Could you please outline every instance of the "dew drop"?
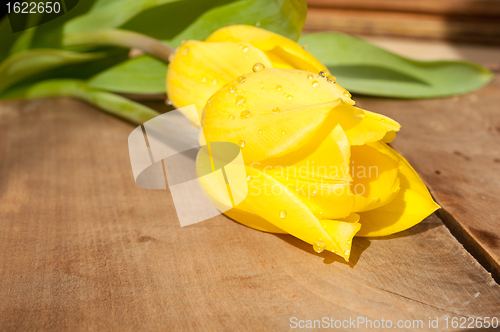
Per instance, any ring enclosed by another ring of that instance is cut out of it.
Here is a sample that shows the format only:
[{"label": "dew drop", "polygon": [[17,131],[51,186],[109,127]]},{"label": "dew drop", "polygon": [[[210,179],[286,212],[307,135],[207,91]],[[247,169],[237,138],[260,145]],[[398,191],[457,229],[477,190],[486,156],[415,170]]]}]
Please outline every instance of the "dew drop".
[{"label": "dew drop", "polygon": [[306,50],[308,49],[307,45],[302,45],[302,47],[305,51]]},{"label": "dew drop", "polygon": [[168,99],[166,102],[166,104],[170,106],[174,104],[173,103],[172,101]]},{"label": "dew drop", "polygon": [[261,129],[259,129],[258,132],[260,134],[262,134],[263,130]]},{"label": "dew drop", "polygon": [[239,47],[240,50],[242,50],[244,46],[245,45],[240,44]]},{"label": "dew drop", "polygon": [[242,111],[240,115],[240,118],[245,119],[249,117],[251,117],[251,112],[248,110],[246,109]]},{"label": "dew drop", "polygon": [[313,248],[315,252],[320,253],[324,251],[325,247],[325,243],[319,240],[313,244]]},{"label": "dew drop", "polygon": [[333,76],[329,76],[327,80],[328,82],[332,83],[336,83],[336,78]]},{"label": "dew drop", "polygon": [[349,255],[350,254],[350,250],[348,249],[347,248],[344,252],[345,255]]},{"label": "dew drop", "polygon": [[237,96],[236,95],[235,100],[236,105],[240,106],[241,105],[245,102],[245,98],[241,96]]},{"label": "dew drop", "polygon": [[237,80],[240,84],[241,83],[245,82],[245,78],[246,79],[244,75],[242,75],[238,77]]},{"label": "dew drop", "polygon": [[312,73],[308,73],[307,76],[308,79],[313,79],[314,75]]},{"label": "dew drop", "polygon": [[244,140],[240,140],[238,143],[238,145],[242,148],[244,148],[246,144],[246,143]]},{"label": "dew drop", "polygon": [[293,99],[293,96],[289,94],[287,97],[288,101],[289,100]]},{"label": "dew drop", "polygon": [[265,66],[261,63],[255,63],[252,68],[254,72],[258,72],[263,70],[264,68],[265,70]]},{"label": "dew drop", "polygon": [[183,55],[187,55],[189,52],[189,47],[185,47],[182,52]]},{"label": "dew drop", "polygon": [[319,82],[315,80],[312,82],[312,86],[314,87],[318,87],[319,86]]},{"label": "dew drop", "polygon": [[231,87],[229,92],[232,94],[236,92],[237,91],[236,87],[232,86],[234,87]]},{"label": "dew drop", "polygon": [[312,196],[316,196],[317,195],[317,191],[314,187],[310,192],[310,193]]},{"label": "dew drop", "polygon": [[276,91],[280,91],[282,88],[282,86],[280,85],[278,85],[275,87]]},{"label": "dew drop", "polygon": [[248,175],[247,177],[247,181],[251,181],[253,177],[252,175]]},{"label": "dew drop", "polygon": [[218,80],[216,79],[214,79],[212,83],[213,85],[217,85],[218,84]]},{"label": "dew drop", "polygon": [[207,78],[205,77],[202,78],[202,83],[206,83],[207,82]]},{"label": "dew drop", "polygon": [[347,90],[343,92],[343,96],[347,97],[351,97],[351,95]]},{"label": "dew drop", "polygon": [[327,78],[329,75],[324,71],[320,71],[319,74],[321,77]]},{"label": "dew drop", "polygon": [[283,136],[285,134],[287,133],[284,131],[282,131]]},{"label": "dew drop", "polygon": [[284,219],[287,215],[287,212],[284,210],[283,209],[280,213],[280,218]]},{"label": "dew drop", "polygon": [[242,52],[246,52],[245,53],[249,51],[249,47],[248,46],[244,46],[242,50],[244,51]]},{"label": "dew drop", "polygon": [[229,120],[234,120],[235,118],[235,116],[234,115],[230,115]]},{"label": "dew drop", "polygon": [[354,109],[354,117],[358,119],[361,119],[365,117],[365,113],[364,111],[360,109],[356,109],[355,111]]},{"label": "dew drop", "polygon": [[273,113],[276,113],[280,112],[280,111],[279,107],[274,107],[272,110]]},{"label": "dew drop", "polygon": [[351,240],[350,240],[346,243],[350,245],[352,242]]},{"label": "dew drop", "polygon": [[256,27],[260,27],[261,26],[261,22],[259,21],[258,20],[255,24]]}]

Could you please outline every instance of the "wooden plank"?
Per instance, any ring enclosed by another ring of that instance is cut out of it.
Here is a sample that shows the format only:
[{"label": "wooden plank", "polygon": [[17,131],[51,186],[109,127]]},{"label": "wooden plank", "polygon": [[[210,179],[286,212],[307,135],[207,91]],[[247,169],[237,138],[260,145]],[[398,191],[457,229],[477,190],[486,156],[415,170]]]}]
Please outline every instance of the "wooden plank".
[{"label": "wooden plank", "polygon": [[378,11],[391,11],[408,12],[429,14],[452,15],[479,16],[500,16],[500,2],[496,0],[443,0],[439,1],[431,0],[376,0],[307,0],[308,6],[311,8],[319,7],[323,8],[350,9]]},{"label": "wooden plank", "polygon": [[500,44],[500,22],[497,17],[485,18],[456,18],[447,16],[413,13],[379,12],[345,9],[309,8],[304,28],[308,32],[329,30],[361,35],[421,38],[439,40],[448,40],[466,42]]},{"label": "wooden plank", "polygon": [[[128,158],[127,137],[134,127],[70,98],[44,100],[0,103],[0,299],[0,327],[10,331],[40,330],[53,331],[104,330],[123,331],[192,330],[215,331],[272,331],[289,329],[291,316],[301,320],[329,318],[340,319],[366,317],[372,320],[421,320],[427,325],[429,317],[438,318],[443,330],[445,317],[472,316],[496,316],[500,311],[500,287],[475,259],[467,253],[435,215],[408,231],[381,239],[355,238],[350,264],[327,252],[316,254],[310,246],[290,236],[269,234],[250,229],[221,216],[184,228],[179,226],[168,190],[144,190],[134,184]],[[424,151],[434,151],[424,134],[413,137],[422,144],[410,160],[417,164]],[[401,141],[408,140],[413,127],[404,121]],[[403,102],[392,102],[393,112],[410,111]],[[437,137],[444,135],[439,123],[432,133]],[[455,163],[466,163],[464,157],[451,154]],[[420,168],[427,179],[435,169]],[[440,165],[441,177],[447,177],[449,170]],[[473,159],[476,155],[465,149],[460,152]],[[464,133],[455,144],[467,144]],[[426,115],[432,112],[425,108],[421,111]],[[458,121],[444,117],[443,121]],[[480,139],[471,133],[472,140]]]},{"label": "wooden plank", "polygon": [[388,115],[401,123],[402,129],[393,143],[394,147],[405,155],[429,185],[432,193],[440,204],[444,207],[443,216],[448,224],[461,241],[465,241],[467,248],[475,252],[478,257],[483,257],[483,263],[498,275],[500,274],[500,162],[500,110],[498,106],[500,99],[500,80],[497,76],[493,83],[474,93],[442,99],[405,101],[399,100],[360,98],[358,103],[366,109]]}]

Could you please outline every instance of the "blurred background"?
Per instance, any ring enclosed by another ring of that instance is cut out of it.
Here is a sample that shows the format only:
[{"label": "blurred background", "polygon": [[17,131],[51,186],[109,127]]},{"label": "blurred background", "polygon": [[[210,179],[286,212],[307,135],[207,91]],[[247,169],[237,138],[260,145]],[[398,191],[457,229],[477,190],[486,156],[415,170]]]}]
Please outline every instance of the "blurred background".
[{"label": "blurred background", "polygon": [[305,27],[306,31],[334,30],[356,35],[403,37],[464,42],[484,44],[495,44],[500,45],[500,0],[495,0],[308,0],[309,10]]}]

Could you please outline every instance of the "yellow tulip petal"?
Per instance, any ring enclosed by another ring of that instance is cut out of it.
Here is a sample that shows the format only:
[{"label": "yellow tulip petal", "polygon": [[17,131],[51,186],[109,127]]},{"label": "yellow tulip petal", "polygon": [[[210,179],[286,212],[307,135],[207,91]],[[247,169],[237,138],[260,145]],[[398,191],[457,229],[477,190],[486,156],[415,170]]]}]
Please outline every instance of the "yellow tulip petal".
[{"label": "yellow tulip petal", "polygon": [[350,146],[345,135],[339,125],[321,142],[320,146],[312,147],[306,146],[294,153],[278,158],[267,160],[262,164],[259,163],[259,169],[266,169],[267,173],[284,184],[288,188],[295,192],[302,201],[313,213],[317,217],[321,219],[335,219],[347,217],[351,213],[353,204],[353,196],[350,190],[351,182],[349,170]]},{"label": "yellow tulip petal", "polygon": [[[337,85],[329,83],[323,78],[316,75],[311,79],[307,78],[308,73],[303,71],[268,68],[255,73],[250,73],[219,90],[210,99],[203,112],[202,123],[207,140],[211,142],[232,142],[242,146],[245,160],[252,161],[260,161],[268,158],[281,156],[298,149],[310,141],[314,136],[323,138],[331,132],[336,125],[332,112],[340,104],[344,104],[342,97],[345,90]],[[327,127],[321,128],[324,123]]]},{"label": "yellow tulip petal", "polygon": [[369,143],[369,145],[398,161],[400,165],[399,177],[401,189],[392,201],[385,205],[379,208],[365,212],[360,213],[360,221],[362,227],[357,236],[385,236],[405,230],[420,222],[435,211],[441,207],[434,202],[427,188],[418,175],[408,162],[394,150],[385,144],[380,142]]},{"label": "yellow tulip petal", "polygon": [[359,212],[371,210],[387,204],[395,197],[399,190],[399,165],[398,161],[384,153],[381,152],[375,148],[368,145],[351,146],[351,156],[350,173],[353,180],[351,189],[354,194],[354,205],[352,211]]},{"label": "yellow tulip petal", "polygon": [[338,107],[336,120],[342,127],[351,145],[362,145],[366,143],[381,141],[390,132],[395,132],[400,130],[400,125],[395,121],[385,116],[358,108],[347,104],[343,103]]},{"label": "yellow tulip petal", "polygon": [[[254,168],[246,167],[247,175],[251,176],[248,182],[248,193],[245,199],[234,208],[224,213],[237,221],[250,227],[271,232],[288,233],[312,245],[318,241],[325,243],[325,249],[336,253],[348,260],[350,253],[352,238],[362,225],[358,223],[352,223],[340,221],[334,221],[331,228],[325,227],[303,202],[299,199],[297,195],[283,184],[269,175]],[[213,182],[214,177],[199,177],[199,183],[214,203],[222,196],[223,185]],[[234,190],[239,191],[241,186],[235,186]],[[200,154],[206,153],[205,150],[200,150]],[[233,197],[239,193],[232,192]]]},{"label": "yellow tulip petal", "polygon": [[266,53],[275,68],[282,68],[308,70],[317,73],[320,71],[328,72],[327,68],[311,54],[305,50],[297,43],[285,37],[263,29],[251,26],[241,25],[235,25],[219,29],[206,39],[207,42],[236,42],[234,43],[246,42],[251,44]]},{"label": "yellow tulip petal", "polygon": [[[174,106],[178,108],[195,104],[200,115],[208,99],[219,89],[239,76],[252,71],[253,65],[261,62],[264,66],[271,67],[271,63],[264,53],[249,44],[219,43],[209,43],[194,41],[189,41],[180,47],[170,65],[167,74],[167,93]],[[191,121],[199,124],[199,120],[194,118],[192,114],[187,114]]]}]

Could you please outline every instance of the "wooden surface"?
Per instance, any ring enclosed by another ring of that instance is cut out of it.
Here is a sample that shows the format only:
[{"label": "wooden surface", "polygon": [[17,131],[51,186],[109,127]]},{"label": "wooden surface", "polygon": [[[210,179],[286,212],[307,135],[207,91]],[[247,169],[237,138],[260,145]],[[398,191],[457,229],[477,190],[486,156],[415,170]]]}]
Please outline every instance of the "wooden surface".
[{"label": "wooden surface", "polygon": [[442,0],[438,1],[434,0],[376,0],[307,0],[308,5],[311,7],[364,10],[381,11],[406,12],[448,15],[479,16],[500,16],[500,1],[496,0]]},{"label": "wooden surface", "polygon": [[[77,331],[81,330],[146,331],[280,331],[289,330],[291,316],[303,320],[327,317],[338,319],[365,317],[370,319],[417,320],[440,319],[442,331],[445,317],[496,316],[500,311],[500,287],[491,276],[462,246],[435,215],[405,232],[379,239],[355,238],[350,264],[329,253],[316,254],[310,246],[290,236],[268,234],[247,228],[222,216],[184,228],[179,227],[169,192],[140,189],[134,183],[128,158],[127,137],[134,127],[71,98],[43,100],[0,103],[0,307],[0,326],[6,331]],[[473,97],[467,96],[457,100],[436,100],[412,102],[359,99],[362,106],[391,115],[403,124],[403,130],[395,146],[405,154],[427,180],[440,203],[461,222],[472,222],[486,231],[499,232],[492,225],[498,215],[494,168],[499,166],[490,147],[498,141],[496,127],[476,133],[473,128],[490,128],[487,120],[497,112],[492,102],[498,103],[498,82]],[[462,167],[476,164],[485,181],[476,183]],[[480,152],[471,147],[474,142],[483,148]],[[488,109],[479,97],[488,102]]]},{"label": "wooden surface", "polygon": [[427,0],[384,0],[380,1],[360,0],[308,0],[309,9],[304,29],[311,32],[329,30],[364,36],[376,36],[405,37],[425,39],[446,40],[487,44],[500,44],[500,1],[492,0],[445,0],[441,1]]},{"label": "wooden surface", "polygon": [[429,186],[433,195],[444,208],[441,215],[461,241],[478,254],[496,275],[500,275],[500,110],[500,80],[498,76],[492,83],[477,92],[462,96],[431,100],[403,101],[363,98],[359,99],[359,104],[369,110],[385,114],[400,122],[403,128],[392,145],[405,156],[418,171]]}]

